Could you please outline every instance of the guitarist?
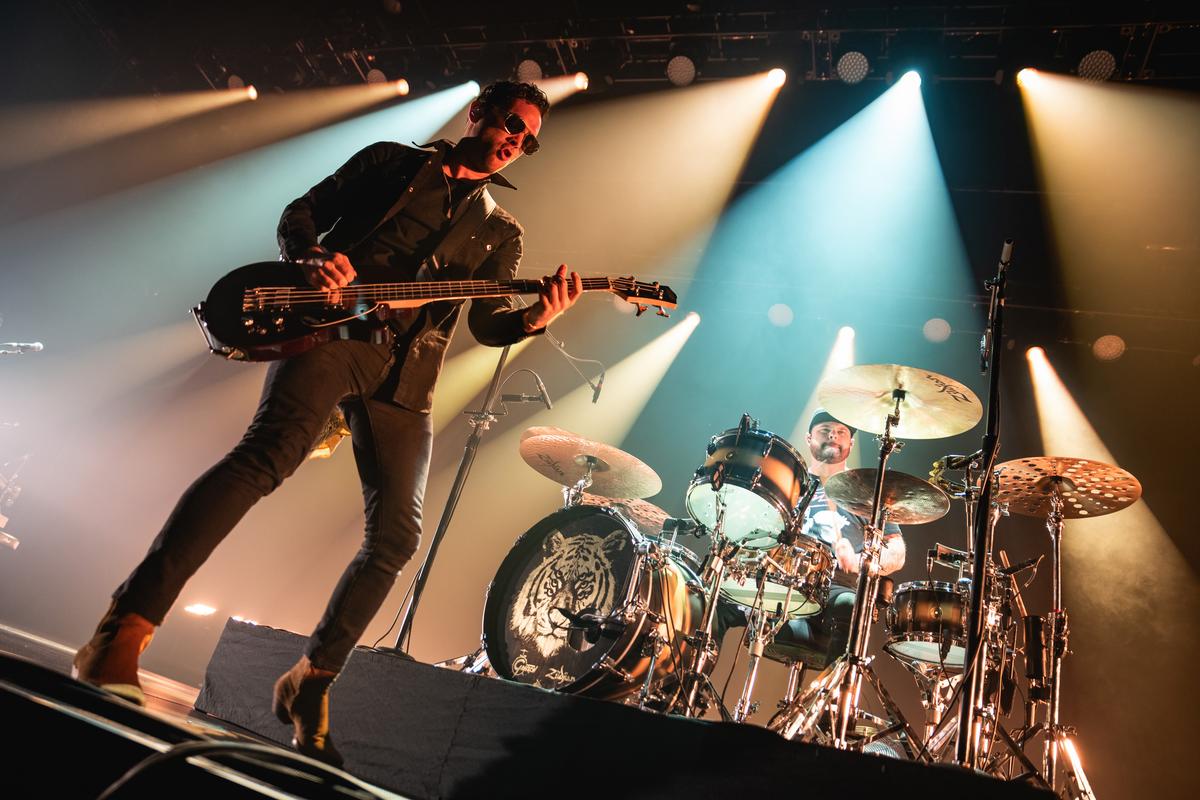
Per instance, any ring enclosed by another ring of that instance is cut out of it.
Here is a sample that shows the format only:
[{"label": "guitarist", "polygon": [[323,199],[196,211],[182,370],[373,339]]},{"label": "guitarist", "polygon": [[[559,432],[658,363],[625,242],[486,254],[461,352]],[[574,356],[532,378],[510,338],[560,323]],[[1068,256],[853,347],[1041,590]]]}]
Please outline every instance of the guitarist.
[{"label": "guitarist", "polygon": [[[118,589],[93,638],[78,651],[73,662],[78,678],[144,703],[137,675],[138,658],[189,578],[257,500],[276,488],[300,466],[330,413],[340,404],[350,428],[365,501],[365,536],[360,549],[343,574],[301,658],[274,686],[274,708],[281,721],[292,725],[297,750],[340,766],[341,758],[328,733],[328,689],[419,544],[422,502],[431,454],[430,410],[435,383],[463,303],[445,301],[426,305],[408,328],[395,323],[369,340],[335,340],[270,366],[258,410],[241,442],[186,490],[142,561]],[[514,188],[499,172],[539,148],[537,138],[549,106],[546,95],[533,84],[501,82],[487,86],[470,106],[465,134],[456,145],[443,140],[418,149],[384,141],[366,148],[285,208],[277,232],[283,258],[303,262],[304,277],[313,287],[334,292],[360,275],[380,274],[391,280],[514,279],[522,253],[522,227],[490,197],[490,186]],[[583,287],[579,276],[562,266],[546,279],[536,304],[517,310],[509,298],[473,299],[467,318],[472,333],[484,345],[503,346],[537,334],[574,304]]]}]

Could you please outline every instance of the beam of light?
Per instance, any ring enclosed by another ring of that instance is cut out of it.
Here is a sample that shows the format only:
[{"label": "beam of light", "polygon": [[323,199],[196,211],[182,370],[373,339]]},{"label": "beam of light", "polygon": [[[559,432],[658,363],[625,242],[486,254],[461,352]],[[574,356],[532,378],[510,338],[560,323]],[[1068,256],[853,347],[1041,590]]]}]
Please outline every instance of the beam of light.
[{"label": "beam of light", "polygon": [[[1115,308],[1176,306],[1195,270],[1196,253],[1200,245],[1200,143],[1200,100],[1196,96],[1140,85],[1089,82],[1055,73],[1028,73],[1020,86],[1055,247],[1064,275],[1063,285],[1072,306]],[[1189,315],[1194,305],[1182,305]]]},{"label": "beam of light", "polygon": [[[902,79],[862,110],[738,199],[725,214],[711,237],[699,275],[706,276],[710,267],[718,277],[743,276],[747,293],[778,292],[779,287],[800,286],[800,303],[791,303],[798,317],[813,313],[823,314],[842,297],[887,296],[880,304],[882,316],[910,316],[928,310],[922,320],[946,310],[944,303],[910,300],[935,294],[959,301],[973,291],[969,266],[924,109],[919,83]],[[726,305],[730,300],[727,281],[713,300]],[[895,290],[905,294],[905,303],[896,303]]]},{"label": "beam of light", "polygon": [[[585,383],[561,396],[555,396],[556,386],[547,386],[555,400],[553,410],[543,409],[484,439],[452,524],[438,554],[438,565],[431,574],[421,608],[455,610],[445,616],[446,625],[421,624],[430,617],[419,614],[414,637],[414,653],[440,658],[465,641],[478,640],[478,607],[483,603],[483,590],[518,535],[563,504],[559,485],[527,466],[519,454],[521,432],[529,426],[556,426],[598,442],[620,446],[665,373],[700,323],[697,315],[687,314],[663,333],[608,369],[599,403],[592,404],[593,391]],[[456,463],[431,475],[425,501],[427,512],[425,546],[437,522],[437,515],[458,467]],[[420,551],[398,582],[392,596],[396,603],[423,556]],[[559,358],[544,342],[537,347],[540,359]],[[629,450],[654,468],[653,454]],[[376,636],[382,633],[388,621],[375,620]],[[459,563],[460,570],[447,566]]]},{"label": "beam of light", "polygon": [[8,106],[0,114],[0,140],[5,144],[0,150],[0,170],[7,170],[22,165],[43,160],[130,134],[252,99],[258,95],[250,88],[194,92],[148,97],[132,97]]},{"label": "beam of light", "polygon": [[907,84],[913,87],[920,87],[922,81],[919,72],[911,70],[904,73],[901,77],[899,83],[903,84]]},{"label": "beam of light", "polygon": [[192,615],[204,617],[213,615],[217,609],[209,605],[202,603],[193,603],[184,607],[184,611]]},{"label": "beam of light", "polygon": [[552,106],[572,95],[587,88],[588,83],[587,76],[583,73],[571,73],[571,74],[537,79],[534,83],[545,92]]},{"label": "beam of light", "polygon": [[[397,98],[396,83],[386,82],[266,96],[253,103],[240,103],[148,128],[141,128],[49,161],[35,163],[7,175],[0,189],[0,209],[9,223],[129,189],[269,145],[355,117]],[[448,96],[461,101],[467,92],[463,86],[433,95],[443,103]],[[246,90],[238,90],[240,98],[247,98]],[[394,131],[378,138],[394,138]]]},{"label": "beam of light", "polygon": [[820,374],[811,389],[808,399],[794,425],[789,441],[807,457],[809,448],[804,444],[808,431],[808,424],[813,414],[819,406],[818,392],[820,384],[836,371],[855,365],[855,330],[848,326],[843,326],[838,331]]},{"label": "beam of light", "polygon": [[[501,348],[475,345],[447,359],[440,375],[431,413],[433,430],[435,437],[456,420],[463,419],[462,413],[470,401],[475,398],[489,385],[501,352]],[[517,357],[536,339],[529,337],[511,346],[507,364],[511,366]],[[507,393],[533,393],[522,385],[521,389],[510,387],[502,390]]]},{"label": "beam of light", "polygon": [[[699,253],[695,240],[704,237],[724,206],[777,92],[760,75],[566,108],[549,116],[539,136],[543,148],[534,156],[521,159],[505,176],[537,190],[496,195],[503,206],[516,215],[526,229],[524,264],[549,266],[565,262],[582,274],[651,273],[690,272]],[[620,230],[622,263],[613,263],[613,230]],[[607,220],[603,226],[585,223],[597,219]]]},{"label": "beam of light", "polygon": [[774,68],[769,70],[765,77],[768,86],[775,88],[781,87],[786,81],[787,76],[785,70],[778,68]]},{"label": "beam of light", "polygon": [[[1084,699],[1070,715],[1083,732],[1103,724],[1124,731],[1127,743],[1156,742],[1130,757],[1150,757],[1149,747],[1160,748],[1154,733],[1161,721],[1195,696],[1193,668],[1198,652],[1194,624],[1200,613],[1200,592],[1196,575],[1144,500],[1106,516],[1066,521],[1062,541],[1064,603],[1070,615],[1071,649],[1085,657],[1068,658],[1064,670],[1069,704],[1075,694]],[[1117,463],[1040,347],[1027,351],[1044,451],[1048,455],[1085,458],[1112,464]],[[1130,683],[1110,665],[1139,653],[1139,666],[1155,676],[1153,681]],[[1119,695],[1124,701],[1100,713],[1091,698]],[[1191,752],[1181,743],[1172,746],[1177,757]]]}]

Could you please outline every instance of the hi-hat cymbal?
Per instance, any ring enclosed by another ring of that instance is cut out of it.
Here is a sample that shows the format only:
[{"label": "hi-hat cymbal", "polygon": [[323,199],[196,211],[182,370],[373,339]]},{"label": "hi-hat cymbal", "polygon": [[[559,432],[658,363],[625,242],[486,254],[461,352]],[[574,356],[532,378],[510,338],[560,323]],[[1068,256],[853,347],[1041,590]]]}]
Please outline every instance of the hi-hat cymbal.
[{"label": "hi-hat cymbal", "polygon": [[1008,504],[1009,510],[1023,515],[1044,518],[1052,511],[1052,496],[1057,493],[1063,500],[1062,513],[1064,518],[1072,519],[1102,516],[1130,506],[1141,496],[1141,483],[1129,472],[1106,463],[1078,458],[1045,456],[1017,459],[1002,463],[995,468],[997,482],[993,500]]},{"label": "hi-hat cymbal", "polygon": [[[903,472],[887,471],[884,477],[882,503],[888,510],[887,521],[904,525],[924,524],[940,518],[949,511],[950,501],[945,492],[927,481]],[[827,496],[844,509],[858,516],[868,519],[872,516],[877,468],[861,468],[838,473],[825,480],[824,487]]]},{"label": "hi-hat cymbal", "polygon": [[559,432],[543,433],[523,438],[519,446],[522,458],[539,473],[565,486],[573,486],[586,474],[590,462],[592,483],[588,489],[590,493],[612,498],[643,498],[657,494],[662,488],[661,479],[653,469],[634,456],[613,446],[593,441],[560,429]]},{"label": "hi-hat cymbal", "polygon": [[897,392],[901,392],[900,425],[892,427],[892,434],[898,439],[933,439],[951,436],[970,430],[981,418],[983,410],[981,402],[971,390],[959,382],[928,370],[890,364],[852,366],[834,373],[820,383],[817,391],[820,404],[832,415],[845,424],[869,433],[880,434],[884,432],[886,417],[895,410]]}]

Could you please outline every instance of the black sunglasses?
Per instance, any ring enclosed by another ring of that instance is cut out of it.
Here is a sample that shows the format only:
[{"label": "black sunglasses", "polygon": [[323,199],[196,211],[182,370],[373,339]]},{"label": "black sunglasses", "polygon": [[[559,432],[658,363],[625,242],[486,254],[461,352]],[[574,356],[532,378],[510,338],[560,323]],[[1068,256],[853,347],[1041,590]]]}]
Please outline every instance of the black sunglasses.
[{"label": "black sunglasses", "polygon": [[507,132],[514,135],[526,132],[522,142],[522,149],[525,155],[532,155],[540,149],[540,145],[536,137],[528,128],[524,119],[514,112],[507,114],[503,120],[504,127]]}]

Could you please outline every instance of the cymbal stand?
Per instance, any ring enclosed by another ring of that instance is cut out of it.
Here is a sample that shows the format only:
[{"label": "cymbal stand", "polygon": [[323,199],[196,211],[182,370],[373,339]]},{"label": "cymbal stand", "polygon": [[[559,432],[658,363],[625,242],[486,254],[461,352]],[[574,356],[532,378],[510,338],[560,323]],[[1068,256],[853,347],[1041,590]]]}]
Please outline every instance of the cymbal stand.
[{"label": "cymbal stand", "polygon": [[887,510],[883,503],[884,480],[888,461],[893,452],[904,446],[892,436],[892,428],[900,425],[900,406],[906,395],[903,389],[895,389],[892,394],[895,404],[893,412],[886,417],[884,433],[879,438],[879,467],[877,471],[871,523],[864,527],[864,542],[860,560],[855,603],[852,615],[846,654],[835,661],[825,674],[772,719],[768,726],[788,739],[799,737],[804,740],[814,739],[817,724],[827,712],[832,718],[832,745],[840,750],[850,748],[849,733],[857,713],[862,684],[865,676],[893,715],[898,717],[910,739],[915,741],[917,737],[894,704],[890,703],[870,668],[871,659],[867,654],[871,621],[874,615],[879,579],[877,566],[883,547],[883,532],[887,518]]},{"label": "cymbal stand", "polygon": [[585,468],[585,473],[574,485],[562,488],[564,500],[564,508],[569,508],[582,502],[584,492],[593,484],[593,473],[598,466],[602,466],[604,462],[593,455],[581,455],[576,457],[576,462]]},{"label": "cymbal stand", "polygon": [[723,536],[726,507],[721,495],[717,492],[715,521],[712,531],[712,542],[705,572],[708,578],[708,585],[705,594],[705,609],[704,624],[700,630],[686,638],[692,652],[691,664],[681,672],[682,706],[677,707],[674,712],[686,717],[699,717],[703,715],[711,703],[715,703],[724,720],[732,721],[707,673],[708,664],[717,657],[719,645],[714,639],[712,631],[721,584],[728,566],[738,548]]},{"label": "cymbal stand", "polygon": [[763,607],[763,595],[767,573],[773,570],[777,573],[783,573],[784,568],[764,553],[758,574],[758,590],[747,623],[747,648],[750,657],[749,664],[742,691],[733,714],[734,722],[743,723],[756,708],[756,704],[750,701],[756,681],[758,669],[767,642],[772,641],[788,620],[787,613],[781,609],[788,609],[795,587],[789,583],[782,603],[780,613],[767,613]]}]

